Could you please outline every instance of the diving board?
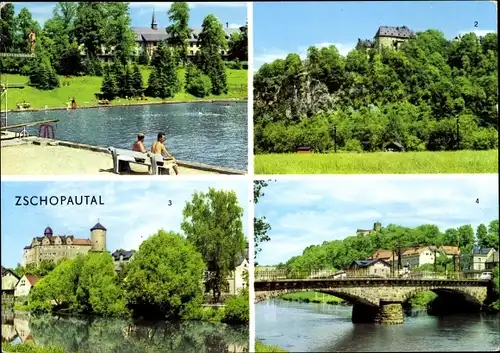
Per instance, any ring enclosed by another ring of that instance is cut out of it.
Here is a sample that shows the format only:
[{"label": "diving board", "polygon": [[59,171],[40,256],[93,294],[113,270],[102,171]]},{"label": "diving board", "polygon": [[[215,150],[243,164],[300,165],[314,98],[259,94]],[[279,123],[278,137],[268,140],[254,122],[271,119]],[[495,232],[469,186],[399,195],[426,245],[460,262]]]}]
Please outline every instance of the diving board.
[{"label": "diving board", "polygon": [[50,123],[57,122],[60,120],[58,119],[51,119],[53,120],[48,120],[32,122],[16,124],[7,126],[2,126],[0,129],[3,130],[13,129],[15,128],[32,126]]}]

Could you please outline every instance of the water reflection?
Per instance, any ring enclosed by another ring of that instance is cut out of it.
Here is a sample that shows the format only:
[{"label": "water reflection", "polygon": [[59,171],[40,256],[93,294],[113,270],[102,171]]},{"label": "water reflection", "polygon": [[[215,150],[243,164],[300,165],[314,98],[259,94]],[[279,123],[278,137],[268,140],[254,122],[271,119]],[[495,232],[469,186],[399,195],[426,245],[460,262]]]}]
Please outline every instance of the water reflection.
[{"label": "water reflection", "polygon": [[232,327],[221,324],[198,322],[169,323],[163,322],[129,321],[113,319],[42,316],[31,316],[22,312],[13,313],[2,313],[2,340],[14,343],[31,341],[39,345],[59,345],[65,348],[68,352],[133,353],[141,352],[148,353],[189,352],[247,352],[249,337],[248,327]]},{"label": "water reflection", "polygon": [[[130,149],[140,131],[146,135],[145,144],[148,149],[160,131],[166,133],[167,147],[177,159],[243,170],[247,170],[248,138],[247,103],[192,103],[190,104],[168,104],[88,109],[64,111],[48,111],[13,113],[9,114],[9,124],[52,119],[60,119],[55,128],[56,139],[106,147],[111,146]],[[38,135],[38,127],[28,128],[30,135]]]},{"label": "water reflection", "polygon": [[256,338],[269,345],[278,346],[290,351],[337,352],[381,351],[392,352],[405,351],[409,352],[424,351],[494,351],[500,347],[500,315],[466,314],[439,317],[428,316],[424,311],[414,311],[411,316],[406,316],[404,324],[390,326],[367,324],[352,324],[351,319],[352,308],[322,304],[287,302],[280,300],[275,300],[256,304]]}]

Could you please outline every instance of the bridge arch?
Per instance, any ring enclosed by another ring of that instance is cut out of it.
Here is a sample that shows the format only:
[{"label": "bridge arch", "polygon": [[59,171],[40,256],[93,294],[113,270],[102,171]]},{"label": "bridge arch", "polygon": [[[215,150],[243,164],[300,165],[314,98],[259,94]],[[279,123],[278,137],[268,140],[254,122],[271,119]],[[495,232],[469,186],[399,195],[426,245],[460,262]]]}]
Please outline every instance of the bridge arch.
[{"label": "bridge arch", "polygon": [[429,291],[435,293],[439,297],[445,298],[449,298],[466,302],[470,303],[476,306],[482,305],[486,299],[487,295],[487,288],[467,287],[457,287],[435,286],[430,287],[417,287],[409,288],[402,293],[402,302],[406,302],[419,293]]},{"label": "bridge arch", "polygon": [[342,288],[328,289],[309,289],[296,288],[292,289],[282,289],[273,291],[265,292],[255,292],[255,303],[257,303],[271,299],[280,297],[284,295],[289,293],[306,292],[312,292],[312,291],[320,293],[332,295],[344,300],[349,303],[355,305],[360,305],[367,306],[376,307],[380,304],[378,302],[367,296],[357,295],[345,290],[340,289]]}]

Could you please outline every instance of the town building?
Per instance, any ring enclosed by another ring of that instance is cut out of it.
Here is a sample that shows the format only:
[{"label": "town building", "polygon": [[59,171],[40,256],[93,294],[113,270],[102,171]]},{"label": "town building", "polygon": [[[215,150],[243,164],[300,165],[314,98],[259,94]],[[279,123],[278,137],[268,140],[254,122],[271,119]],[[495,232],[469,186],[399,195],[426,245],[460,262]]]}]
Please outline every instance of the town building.
[{"label": "town building", "polygon": [[361,229],[357,229],[356,234],[357,235],[361,235],[363,236],[372,234],[381,230],[382,228],[382,226],[380,222],[375,222],[373,228],[368,230]]},{"label": "town building", "polygon": [[352,262],[350,266],[346,269],[346,273],[347,273],[349,277],[363,277],[367,276],[380,277],[386,277],[390,276],[391,270],[391,265],[386,261],[379,259],[374,259],[372,260],[356,260]]},{"label": "town building", "polygon": [[1,286],[2,296],[5,294],[9,295],[13,295],[16,285],[19,281],[20,279],[21,278],[12,271],[2,266],[1,267]]},{"label": "town building", "polygon": [[35,237],[29,245],[24,248],[23,261],[23,266],[32,265],[38,266],[42,260],[51,260],[55,262],[64,259],[74,259],[80,254],[85,255],[92,251],[99,252],[106,251],[106,228],[98,222],[97,224],[90,229],[90,239],[82,238],[77,238],[72,235],[54,235],[52,228],[48,227],[44,230],[44,235],[41,237]]},{"label": "town building", "polygon": [[496,251],[489,256],[485,263],[485,270],[487,270],[491,271],[497,266],[499,266],[499,253],[500,252]]},{"label": "town building", "polygon": [[126,264],[127,264],[131,261],[134,256],[136,251],[134,250],[127,251],[123,250],[117,250],[111,254],[113,258],[115,270],[116,272],[120,272]]},{"label": "town building", "polygon": [[245,280],[245,274],[248,270],[249,262],[248,253],[248,249],[247,247],[244,255],[240,256],[237,262],[238,264],[233,272],[232,271],[228,278],[229,290],[229,294],[234,295],[238,294],[240,290],[248,286]]},{"label": "town building", "polygon": [[[153,10],[152,21],[150,27],[132,27],[131,29],[134,33],[137,46],[137,55],[139,55],[140,51],[146,51],[147,55],[151,58],[155,50],[160,42],[165,41],[169,38],[169,34],[167,33],[166,28],[159,29],[156,20],[154,11]],[[189,40],[188,57],[191,58],[195,57],[200,48],[198,42],[199,35],[202,31],[201,28],[192,28]],[[232,34],[242,31],[244,27],[236,28],[229,28],[229,24],[226,22],[224,29],[226,40],[229,40]],[[227,51],[222,50],[223,59],[227,59],[228,55]]]},{"label": "town building", "polygon": [[487,260],[497,251],[493,248],[482,248],[478,246],[474,246],[472,250],[472,262],[470,265],[470,270],[475,271],[482,271],[486,269],[486,264]]},{"label": "town building", "polygon": [[33,275],[27,274],[23,276],[22,276],[18,283],[17,284],[14,293],[15,298],[26,297],[28,296],[31,289],[31,288],[35,286],[36,284],[40,279],[39,277]]}]

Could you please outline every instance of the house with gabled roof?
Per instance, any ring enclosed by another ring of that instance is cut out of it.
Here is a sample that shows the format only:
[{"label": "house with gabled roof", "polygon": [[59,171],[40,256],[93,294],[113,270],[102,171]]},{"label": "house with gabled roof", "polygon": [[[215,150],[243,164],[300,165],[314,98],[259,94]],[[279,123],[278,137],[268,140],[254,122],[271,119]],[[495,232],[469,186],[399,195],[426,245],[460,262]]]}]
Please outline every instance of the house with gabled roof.
[{"label": "house with gabled roof", "polygon": [[391,270],[391,265],[387,261],[380,259],[371,259],[367,260],[356,260],[352,262],[346,270],[349,274],[349,275],[354,277],[358,276],[362,276],[389,277]]},{"label": "house with gabled roof", "polygon": [[20,297],[24,297],[28,296],[31,290],[31,288],[35,286],[40,279],[39,277],[29,274],[25,274],[25,275],[21,277],[21,278],[17,284],[14,292],[14,296],[17,298]]},{"label": "house with gabled roof", "polygon": [[233,295],[237,294],[242,289],[248,286],[245,280],[245,274],[248,270],[249,262],[249,254],[248,243],[244,253],[239,256],[237,261],[237,265],[234,271],[232,271],[228,278],[229,290],[229,294]]},{"label": "house with gabled roof", "polygon": [[117,250],[111,254],[113,258],[115,270],[116,272],[120,272],[124,266],[130,262],[133,258],[136,252],[135,250],[126,251],[122,249],[118,249],[120,250]]},{"label": "house with gabled roof", "polygon": [[20,277],[11,270],[1,266],[1,287],[2,295],[4,294],[13,295],[14,293],[15,288],[20,279]]}]

